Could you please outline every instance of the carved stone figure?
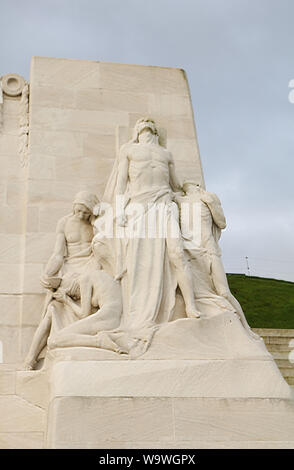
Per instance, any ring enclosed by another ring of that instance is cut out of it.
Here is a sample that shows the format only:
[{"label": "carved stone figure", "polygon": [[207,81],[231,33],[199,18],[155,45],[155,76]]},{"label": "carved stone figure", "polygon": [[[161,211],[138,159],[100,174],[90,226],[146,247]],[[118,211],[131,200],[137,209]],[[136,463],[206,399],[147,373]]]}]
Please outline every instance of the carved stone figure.
[{"label": "carved stone figure", "polygon": [[[226,275],[221,257],[221,251],[218,242],[221,235],[221,230],[226,228],[226,221],[220,201],[216,194],[207,192],[194,182],[185,182],[183,186],[185,197],[179,199],[180,202],[186,202],[200,204],[201,221],[200,234],[200,238],[191,233],[189,235],[189,229],[185,231],[186,237],[184,245],[189,252],[192,259],[192,264],[198,275],[198,279],[206,272],[212,283],[213,290],[217,295],[226,300],[239,316],[242,324],[248,333],[256,339],[261,339],[251,329],[248,324],[243,311],[239,303],[230,291]],[[211,289],[211,285],[207,282],[205,287],[207,295]],[[194,243],[200,241],[200,246]],[[198,287],[196,284],[196,297]],[[224,305],[225,309],[228,306]]]},{"label": "carved stone figure", "polygon": [[[121,267],[117,273],[122,279],[122,283],[124,302],[124,309],[122,327],[136,330],[171,320],[175,301],[175,292],[178,284],[185,302],[186,314],[190,317],[199,318],[200,315],[196,308],[194,299],[192,275],[190,268],[185,258],[180,232],[175,238],[170,235],[172,227],[179,227],[177,208],[174,198],[174,192],[182,190],[175,174],[174,162],[171,153],[159,144],[157,130],[153,120],[149,119],[139,119],[135,126],[133,139],[122,147],[106,188],[103,200],[114,203],[115,196],[124,196],[124,205],[127,221],[121,217],[120,225],[127,228],[135,221],[137,232],[143,236],[130,237],[122,241],[117,253],[121,261],[116,264]],[[149,237],[146,230],[151,212],[161,205],[166,208],[166,235]],[[137,207],[141,208],[139,213],[132,210]]]},{"label": "carved stone figure", "polygon": [[63,309],[62,314],[58,316],[56,311],[61,309],[54,301],[54,291],[61,285],[63,276],[67,276],[67,280],[71,279],[74,281],[77,275],[81,274],[85,275],[97,267],[92,251],[91,246],[93,235],[92,218],[93,220],[93,210],[98,202],[97,197],[93,194],[86,191],[82,191],[77,194],[73,203],[73,213],[64,217],[58,222],[56,232],[56,240],[54,249],[41,278],[41,283],[48,291],[45,301],[43,316],[41,321],[36,331],[29,351],[25,361],[26,369],[33,369],[40,353],[45,346],[52,327],[52,321],[55,325],[55,329],[59,329],[77,320],[76,314],[71,308]]},{"label": "carved stone figure", "polygon": [[[176,300],[180,298],[176,291],[178,285],[183,301],[180,318],[198,319],[200,315],[206,318],[229,312],[238,314],[245,329],[254,337],[240,305],[230,292],[222,262],[218,241],[221,231],[227,224],[217,195],[205,191],[193,182],[186,182],[182,189],[176,177],[172,154],[159,144],[158,133],[153,119],[141,119],[136,122],[133,139],[122,146],[106,187],[102,203],[98,203],[96,196],[86,191],[78,193],[73,203],[73,213],[58,221],[55,247],[40,282],[48,291],[42,320],[36,332],[26,360],[26,368],[33,368],[42,349],[48,344],[49,349],[72,347],[91,347],[111,350],[116,353],[125,353],[136,359],[146,352],[155,334],[161,326],[174,320]],[[93,238],[93,229],[100,220],[103,202],[111,204],[110,221],[117,223],[114,237],[102,236],[99,230]],[[190,218],[196,204],[200,210],[201,217],[191,231],[179,217],[179,207],[183,202],[190,206]],[[196,244],[195,230],[201,234]],[[117,208],[117,198],[120,198],[121,208]],[[94,213],[99,215],[94,223]],[[115,215],[112,208],[116,205]]]},{"label": "carved stone figure", "polygon": [[42,285],[47,289],[56,288],[56,281],[53,277],[62,270],[62,275],[71,272],[84,272],[88,265],[90,270],[93,265],[94,260],[91,247],[93,232],[92,222],[94,217],[93,212],[94,207],[98,204],[98,198],[93,194],[86,191],[82,191],[77,194],[73,203],[73,213],[64,217],[58,222],[56,232],[56,241],[53,253],[48,262],[41,280]]},{"label": "carved stone figure", "polygon": [[[121,290],[119,281],[115,281],[110,275],[101,270],[96,269],[86,274],[78,275],[76,279],[63,277],[60,288],[52,295],[55,299],[71,308],[80,320],[60,330],[48,343],[49,348],[81,346],[89,346],[112,350],[119,353],[123,352],[119,346],[111,340],[109,336],[103,334],[103,332],[115,329],[119,326],[122,309]],[[80,300],[80,305],[75,301]]]}]

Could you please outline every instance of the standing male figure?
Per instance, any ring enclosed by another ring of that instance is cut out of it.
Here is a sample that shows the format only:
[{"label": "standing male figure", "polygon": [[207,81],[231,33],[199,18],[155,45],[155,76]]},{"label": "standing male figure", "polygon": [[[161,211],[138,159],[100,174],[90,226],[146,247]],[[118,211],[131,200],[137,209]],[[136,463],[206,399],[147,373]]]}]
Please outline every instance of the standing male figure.
[{"label": "standing male figure", "polygon": [[[176,176],[172,154],[158,143],[158,134],[154,121],[150,119],[139,119],[135,126],[133,139],[122,147],[119,153],[117,171],[113,172],[107,187],[114,187],[113,180],[116,176],[115,195],[125,197],[126,213],[133,203],[139,204],[143,211],[140,216],[136,218],[136,224],[146,226],[149,212],[160,205],[165,205],[167,209],[167,236],[137,237],[130,238],[126,241],[125,262],[125,274],[122,281],[125,307],[124,317],[126,326],[135,329],[147,327],[157,323],[168,321],[172,318],[175,299],[175,291],[178,284],[183,296],[188,317],[199,318],[200,314],[196,309],[193,290],[192,274],[184,256],[180,230],[177,236],[173,238],[170,233],[173,222],[179,229],[179,220],[175,212],[176,204],[173,200],[174,192],[182,190]],[[111,199],[106,189],[105,198]]]},{"label": "standing male figure", "polygon": [[201,217],[201,234],[199,246],[193,246],[193,233],[191,233],[191,237],[184,241],[184,246],[188,251],[195,264],[201,266],[200,276],[207,275],[209,281],[206,286],[208,298],[211,285],[216,294],[226,300],[233,308],[238,315],[243,326],[248,333],[256,340],[261,338],[253,332],[248,324],[241,306],[230,290],[221,257],[221,251],[218,242],[221,235],[221,230],[226,229],[226,219],[219,199],[216,194],[205,191],[197,184],[193,182],[186,181],[183,186],[185,197],[180,198],[179,202],[185,202],[188,200],[191,205],[196,203],[200,205]]}]

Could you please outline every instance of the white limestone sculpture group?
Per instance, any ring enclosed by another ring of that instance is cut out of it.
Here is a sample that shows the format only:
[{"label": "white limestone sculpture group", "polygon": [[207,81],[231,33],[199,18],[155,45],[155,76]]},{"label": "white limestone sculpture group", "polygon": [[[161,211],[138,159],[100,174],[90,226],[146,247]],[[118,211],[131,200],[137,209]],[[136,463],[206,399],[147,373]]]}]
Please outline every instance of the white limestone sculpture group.
[{"label": "white limestone sculpture group", "polygon": [[221,231],[227,226],[220,202],[216,195],[206,191],[193,181],[186,181],[182,186],[178,181],[172,154],[159,143],[158,131],[153,120],[142,118],[136,122],[133,138],[121,148],[109,179],[101,203],[94,194],[85,191],[79,192],[75,197],[72,214],[63,217],[57,224],[55,248],[40,281],[47,291],[41,322],[35,333],[25,364],[27,369],[35,369],[41,351],[47,346],[49,350],[72,347],[88,347],[105,349],[137,359],[148,349],[154,335],[161,325],[174,320],[177,303],[181,300],[181,316],[191,318],[196,322],[228,311],[236,313],[250,337],[256,337],[249,327],[240,305],[230,292],[222,262],[218,242]]}]

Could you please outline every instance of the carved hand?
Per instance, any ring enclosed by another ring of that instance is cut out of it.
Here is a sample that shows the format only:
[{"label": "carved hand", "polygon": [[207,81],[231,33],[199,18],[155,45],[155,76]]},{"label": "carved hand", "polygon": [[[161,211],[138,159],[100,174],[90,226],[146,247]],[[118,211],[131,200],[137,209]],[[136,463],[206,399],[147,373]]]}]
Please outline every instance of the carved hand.
[{"label": "carved hand", "polygon": [[57,289],[59,290],[53,293],[53,297],[59,302],[66,304],[68,300],[66,292],[62,289]]},{"label": "carved hand", "polygon": [[58,288],[60,284],[61,280],[61,278],[55,277],[51,277],[46,274],[43,274],[40,279],[40,282],[43,287],[50,290],[53,290]]},{"label": "carved hand", "polygon": [[204,202],[206,204],[212,204],[215,200],[214,194],[213,193],[205,192],[203,191],[200,198],[202,202]]}]

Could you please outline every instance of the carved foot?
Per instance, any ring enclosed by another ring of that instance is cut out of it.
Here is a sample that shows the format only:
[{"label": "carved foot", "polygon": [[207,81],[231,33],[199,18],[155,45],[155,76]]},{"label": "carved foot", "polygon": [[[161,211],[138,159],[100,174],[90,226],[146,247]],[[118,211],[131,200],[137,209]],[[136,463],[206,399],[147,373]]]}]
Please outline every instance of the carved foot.
[{"label": "carved foot", "polygon": [[37,361],[36,361],[33,359],[26,359],[24,363],[24,370],[29,371],[34,370],[35,366]]},{"label": "carved foot", "polygon": [[57,341],[55,337],[54,339],[49,337],[48,341],[47,342],[47,346],[49,350],[59,347],[58,341]]},{"label": "carved foot", "polygon": [[200,312],[197,310],[195,306],[187,306],[186,309],[186,313],[188,318],[200,318],[201,316]]},{"label": "carved foot", "polygon": [[106,332],[100,332],[95,335],[96,341],[96,347],[103,349],[105,349],[110,350],[119,354],[126,354],[129,352],[124,348],[120,347],[116,342],[111,339],[110,335]]}]

